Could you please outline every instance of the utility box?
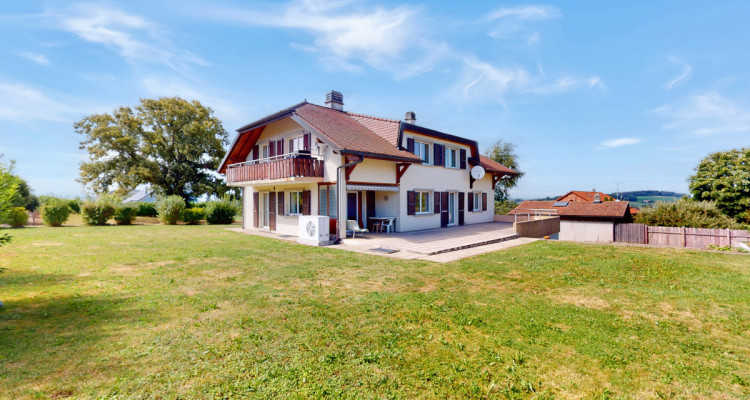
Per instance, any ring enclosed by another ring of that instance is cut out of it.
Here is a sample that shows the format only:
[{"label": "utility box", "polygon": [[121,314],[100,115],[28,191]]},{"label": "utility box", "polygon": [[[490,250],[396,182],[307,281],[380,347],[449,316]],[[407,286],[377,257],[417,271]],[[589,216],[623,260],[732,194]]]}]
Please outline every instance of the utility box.
[{"label": "utility box", "polygon": [[302,244],[317,246],[325,246],[333,244],[330,240],[329,229],[330,227],[329,216],[299,216],[299,237],[298,242]]}]

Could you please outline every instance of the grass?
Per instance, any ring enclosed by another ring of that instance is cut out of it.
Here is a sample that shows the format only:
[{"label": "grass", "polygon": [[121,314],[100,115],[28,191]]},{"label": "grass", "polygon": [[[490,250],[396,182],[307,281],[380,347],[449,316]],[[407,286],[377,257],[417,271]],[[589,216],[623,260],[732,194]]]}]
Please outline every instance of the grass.
[{"label": "grass", "polygon": [[323,248],[313,248],[234,233],[215,226],[112,226],[96,227],[28,228],[12,231],[14,242],[0,250],[0,297],[6,306],[0,310],[0,398],[321,398],[612,398],[747,398],[750,394],[750,256],[679,250],[542,242],[446,264],[396,260]]}]

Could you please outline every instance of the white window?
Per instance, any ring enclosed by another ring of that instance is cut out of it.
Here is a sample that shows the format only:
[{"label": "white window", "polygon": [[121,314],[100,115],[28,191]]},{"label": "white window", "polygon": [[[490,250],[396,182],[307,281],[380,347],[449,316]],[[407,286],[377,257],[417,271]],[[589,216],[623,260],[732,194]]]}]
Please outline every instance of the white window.
[{"label": "white window", "polygon": [[472,193],[473,197],[473,212],[481,211],[482,209],[482,193],[480,192],[474,192]]},{"label": "white window", "polygon": [[432,196],[432,192],[426,191],[416,191],[416,206],[415,210],[416,214],[428,214],[430,211],[430,200]]},{"label": "white window", "polygon": [[429,153],[430,147],[429,143],[423,142],[415,141],[415,155],[421,158],[424,164],[430,164],[430,158]]},{"label": "white window", "polygon": [[304,150],[304,136],[299,136],[288,140],[290,141],[289,142],[289,152],[294,153],[296,153],[302,150]]},{"label": "white window", "polygon": [[450,168],[458,168],[458,150],[454,148],[445,147],[445,167]]},{"label": "white window", "polygon": [[296,191],[294,192],[289,192],[289,215],[302,215],[302,191]]},{"label": "white window", "polygon": [[269,144],[267,143],[260,146],[260,159],[268,159],[269,157]]}]

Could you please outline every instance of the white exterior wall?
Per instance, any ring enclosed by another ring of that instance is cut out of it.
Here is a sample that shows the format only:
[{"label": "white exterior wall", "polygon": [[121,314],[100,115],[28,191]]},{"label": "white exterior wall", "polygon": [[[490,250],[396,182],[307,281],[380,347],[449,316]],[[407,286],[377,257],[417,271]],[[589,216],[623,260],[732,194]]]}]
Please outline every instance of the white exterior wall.
[{"label": "white exterior wall", "polygon": [[319,212],[318,208],[319,204],[319,192],[317,183],[303,183],[289,185],[280,186],[267,185],[269,186],[244,186],[245,194],[244,200],[246,213],[244,229],[255,229],[253,225],[253,196],[253,192],[259,192],[259,218],[262,222],[262,215],[264,208],[262,203],[263,199],[262,192],[284,192],[284,215],[276,215],[276,232],[281,234],[298,235],[298,224],[299,216],[288,215],[289,213],[290,192],[297,191],[307,190],[311,191],[310,202],[311,215],[317,215]]},{"label": "white exterior wall", "polygon": [[349,181],[360,182],[370,182],[396,184],[396,163],[392,161],[379,160],[375,159],[365,158],[361,163],[357,164],[355,168],[352,172]]},{"label": "white exterior wall", "polygon": [[561,220],[560,227],[559,240],[569,241],[590,242],[601,242],[608,243],[614,240],[613,234],[614,226],[613,222]]}]

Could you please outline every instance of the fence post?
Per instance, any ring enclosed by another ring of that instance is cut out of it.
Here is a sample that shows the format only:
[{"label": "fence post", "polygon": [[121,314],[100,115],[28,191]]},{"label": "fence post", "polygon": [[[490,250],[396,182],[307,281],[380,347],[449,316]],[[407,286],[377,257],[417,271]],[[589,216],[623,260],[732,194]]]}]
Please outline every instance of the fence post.
[{"label": "fence post", "polygon": [[644,225],[644,244],[649,244],[648,227],[648,225]]},{"label": "fence post", "polygon": [[686,239],[686,227],[682,227],[682,231],[683,247],[685,247],[687,246]]},{"label": "fence post", "polygon": [[728,246],[732,247],[731,236],[731,229],[727,229]]}]

